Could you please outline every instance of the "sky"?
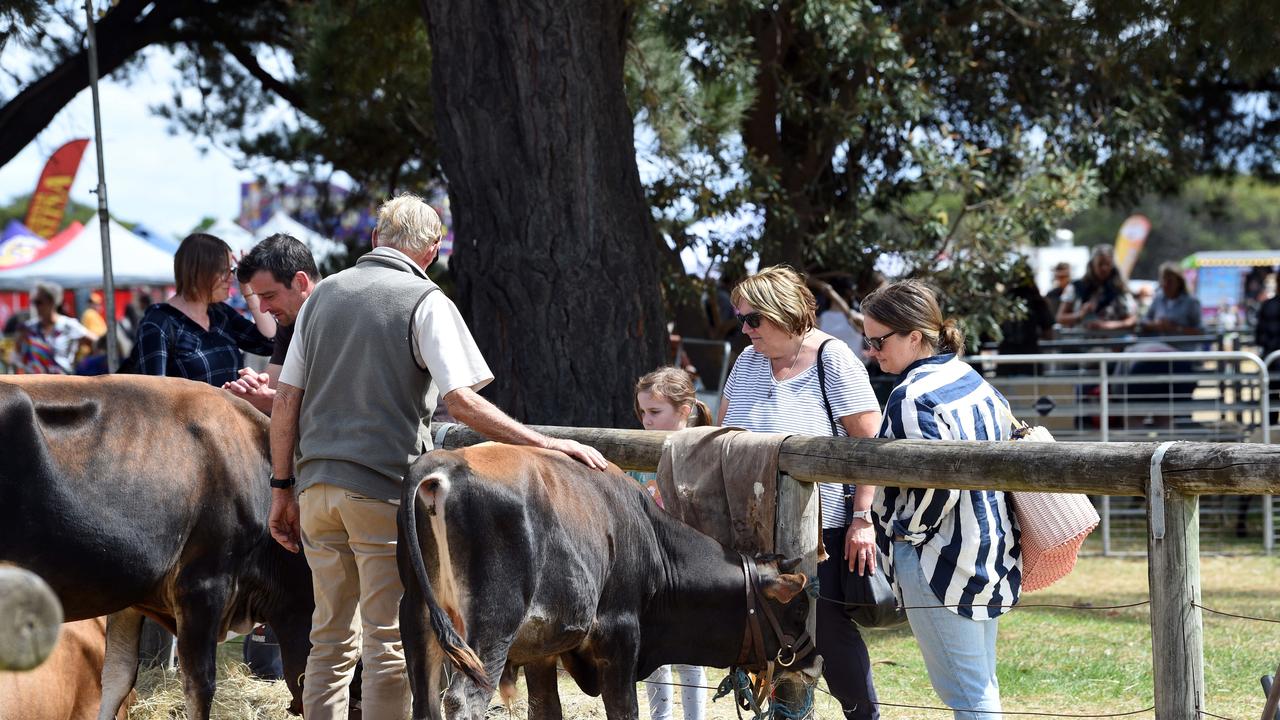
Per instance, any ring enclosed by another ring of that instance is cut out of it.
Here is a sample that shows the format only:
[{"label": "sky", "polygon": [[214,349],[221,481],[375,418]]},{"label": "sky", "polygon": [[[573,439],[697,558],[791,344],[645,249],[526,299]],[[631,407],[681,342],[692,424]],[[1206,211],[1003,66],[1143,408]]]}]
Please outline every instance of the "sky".
[{"label": "sky", "polygon": [[[152,114],[148,107],[166,102],[172,97],[171,81],[177,77],[168,52],[156,48],[147,52],[147,61],[128,84],[106,78],[100,83],[103,142],[109,210],[113,217],[129,222],[140,222],[154,230],[181,238],[208,215],[225,221],[239,216],[239,183],[254,180],[252,173],[235,169],[236,150],[211,146],[208,141],[169,133],[167,121]],[[53,122],[15,158],[0,168],[0,203],[33,190],[48,157],[64,142],[77,138],[93,138],[93,113],[90,89],[86,88],[54,118]],[[96,208],[96,146],[91,142],[87,147],[71,191],[72,200]],[[23,60],[6,54],[6,62]],[[11,96],[12,88],[6,86],[4,96]]]}]

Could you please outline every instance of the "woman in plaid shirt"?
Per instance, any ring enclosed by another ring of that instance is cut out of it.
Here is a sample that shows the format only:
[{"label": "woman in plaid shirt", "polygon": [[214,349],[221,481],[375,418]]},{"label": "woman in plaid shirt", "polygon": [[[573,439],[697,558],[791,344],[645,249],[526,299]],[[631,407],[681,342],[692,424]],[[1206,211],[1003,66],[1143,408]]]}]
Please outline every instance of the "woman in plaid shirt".
[{"label": "woman in plaid shirt", "polygon": [[237,378],[243,363],[242,351],[263,355],[271,355],[276,328],[274,319],[260,311],[256,295],[245,298],[255,320],[251,323],[224,302],[229,296],[234,269],[231,250],[225,242],[211,234],[195,233],[182,240],[174,259],[176,294],[163,303],[149,307],[139,325],[134,352],[139,374],[180,377],[208,383],[218,387]]}]

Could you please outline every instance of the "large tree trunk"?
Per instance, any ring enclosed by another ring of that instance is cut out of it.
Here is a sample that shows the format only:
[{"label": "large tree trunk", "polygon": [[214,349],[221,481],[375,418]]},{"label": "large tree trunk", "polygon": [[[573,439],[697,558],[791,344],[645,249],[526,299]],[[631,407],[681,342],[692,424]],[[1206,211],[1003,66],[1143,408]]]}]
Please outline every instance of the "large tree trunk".
[{"label": "large tree trunk", "polygon": [[622,0],[527,0],[422,0],[433,51],[432,81],[443,168],[449,184],[455,236],[451,268],[457,282],[457,300],[496,377],[490,397],[506,411],[527,422],[585,426],[634,426],[632,388],[636,377],[660,364],[666,336],[652,231],[635,160],[632,121],[623,92],[623,58],[628,19]]}]

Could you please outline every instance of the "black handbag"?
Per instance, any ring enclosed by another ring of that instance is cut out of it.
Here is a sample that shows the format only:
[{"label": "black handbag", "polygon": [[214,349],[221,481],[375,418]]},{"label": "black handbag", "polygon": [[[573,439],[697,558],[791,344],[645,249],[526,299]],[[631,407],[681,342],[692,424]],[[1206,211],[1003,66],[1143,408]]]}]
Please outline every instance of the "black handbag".
[{"label": "black handbag", "polygon": [[[846,617],[862,628],[887,628],[904,624],[907,619],[905,611],[898,603],[897,597],[882,566],[878,564],[874,573],[862,575],[849,571],[847,560],[841,564],[840,573]],[[826,392],[825,371],[822,359],[823,349],[831,340],[826,340],[819,346],[816,363],[821,393],[833,436],[838,436],[837,424]],[[846,493],[846,501],[852,506],[852,493]]]}]

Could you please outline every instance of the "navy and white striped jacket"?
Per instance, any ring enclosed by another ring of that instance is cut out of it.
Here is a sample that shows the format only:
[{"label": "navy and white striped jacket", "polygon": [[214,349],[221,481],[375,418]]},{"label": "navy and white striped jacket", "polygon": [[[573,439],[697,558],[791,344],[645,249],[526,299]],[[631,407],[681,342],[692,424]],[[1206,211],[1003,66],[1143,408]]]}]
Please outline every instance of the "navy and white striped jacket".
[{"label": "navy and white striped jacket", "polygon": [[[1021,579],[1021,557],[1017,531],[1005,492],[880,487],[872,510],[880,531],[876,536],[888,574],[892,577],[892,537],[899,536],[911,543],[919,554],[926,580],[941,604],[959,606],[948,609],[979,621],[1000,616],[1018,601]],[[887,402],[879,436],[883,438],[965,440],[1007,440],[1011,434],[1007,400],[968,365],[951,353],[922,359],[908,367]]]}]

